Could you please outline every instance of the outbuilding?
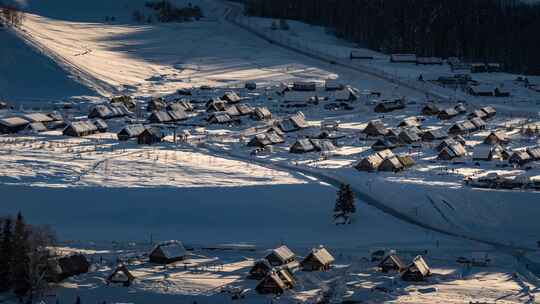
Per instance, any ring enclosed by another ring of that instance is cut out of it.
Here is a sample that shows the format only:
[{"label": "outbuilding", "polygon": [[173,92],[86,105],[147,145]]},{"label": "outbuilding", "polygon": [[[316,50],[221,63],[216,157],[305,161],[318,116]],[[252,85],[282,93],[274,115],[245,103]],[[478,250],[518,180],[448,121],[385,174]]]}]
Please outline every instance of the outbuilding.
[{"label": "outbuilding", "polygon": [[268,109],[267,107],[258,107],[254,109],[253,115],[254,117],[259,120],[267,120],[272,118],[272,114]]},{"label": "outbuilding", "polygon": [[386,256],[383,260],[379,262],[378,266],[381,270],[382,272],[387,273],[393,271],[400,272],[406,269],[406,264],[395,254],[391,254]]},{"label": "outbuilding", "polygon": [[506,144],[510,142],[510,140],[504,131],[500,130],[499,131],[495,131],[490,133],[484,140],[484,143],[489,145],[502,144]]},{"label": "outbuilding", "polygon": [[509,156],[508,162],[511,164],[516,164],[520,166],[524,165],[529,162],[532,161],[531,157],[527,151],[523,150],[519,151],[514,151],[510,157]]},{"label": "outbuilding", "polygon": [[0,133],[7,134],[12,133],[16,133],[23,130],[27,127],[30,122],[28,120],[18,117],[10,117],[6,118],[0,119]]},{"label": "outbuilding", "polygon": [[384,136],[388,131],[384,124],[381,120],[373,120],[368,122],[367,126],[365,128],[362,132],[368,136],[374,136],[372,137],[380,136]]},{"label": "outbuilding", "polygon": [[440,112],[441,111],[437,105],[433,103],[427,103],[422,109],[422,114],[425,115],[431,116],[438,115]]},{"label": "outbuilding", "polygon": [[272,271],[262,280],[259,283],[254,289],[260,294],[269,294],[280,295],[284,293],[288,289],[286,285],[276,272]]},{"label": "outbuilding", "polygon": [[226,102],[231,104],[238,103],[241,101],[241,97],[236,93],[234,92],[226,92],[222,97],[221,99],[226,101]]},{"label": "outbuilding", "polygon": [[165,123],[169,123],[173,121],[172,117],[165,111],[154,111],[150,116],[148,119],[148,122],[152,123],[161,124]]},{"label": "outbuilding", "polygon": [[283,245],[279,247],[272,250],[265,258],[272,266],[279,266],[287,264],[296,260],[296,256],[287,246]]},{"label": "outbuilding", "polygon": [[325,247],[321,246],[320,247],[312,249],[310,253],[307,255],[305,257],[300,263],[302,270],[307,271],[326,271],[330,269],[332,264],[335,260],[335,259],[328,251]]},{"label": "outbuilding", "polygon": [[263,279],[272,271],[273,267],[266,259],[262,259],[255,262],[252,268],[250,269],[248,277],[250,279],[259,280]]},{"label": "outbuilding", "polygon": [[402,272],[401,276],[404,281],[424,281],[427,277],[431,276],[431,271],[429,267],[425,261],[422,256],[417,256],[407,268]]},{"label": "outbuilding", "polygon": [[399,100],[389,101],[383,101],[379,103],[375,106],[374,111],[378,113],[385,113],[403,109],[405,108],[405,104],[403,100],[397,99]]},{"label": "outbuilding", "polygon": [[421,136],[423,141],[429,141],[440,140],[444,139],[448,137],[448,134],[441,129],[434,129],[426,131]]},{"label": "outbuilding", "polygon": [[150,263],[161,264],[169,264],[184,260],[188,257],[188,254],[182,243],[178,241],[168,241],[157,245],[152,249],[149,255],[149,259]]},{"label": "outbuilding", "polygon": [[164,137],[164,135],[159,127],[148,127],[141,133],[137,136],[138,142],[138,144],[152,145],[153,144],[161,142]]},{"label": "outbuilding", "polygon": [[106,280],[108,284],[121,284],[126,287],[129,287],[135,279],[135,278],[129,270],[126,265],[122,264],[119,264],[107,278]]},{"label": "outbuilding", "polygon": [[145,127],[141,124],[131,124],[133,125],[128,125],[123,128],[122,130],[117,133],[117,136],[119,140],[124,141],[134,138],[138,137],[143,131],[144,133]]},{"label": "outbuilding", "polygon": [[96,125],[95,125],[90,121],[77,121],[70,123],[63,131],[63,135],[67,136],[80,137],[86,136],[98,133],[99,131]]},{"label": "outbuilding", "polygon": [[378,168],[379,171],[390,172],[397,172],[403,170],[404,168],[400,161],[399,160],[396,156],[388,158],[387,158],[382,161]]},{"label": "outbuilding", "polygon": [[443,110],[438,114],[438,118],[442,120],[448,120],[458,116],[459,114],[459,112],[454,108],[448,108]]}]

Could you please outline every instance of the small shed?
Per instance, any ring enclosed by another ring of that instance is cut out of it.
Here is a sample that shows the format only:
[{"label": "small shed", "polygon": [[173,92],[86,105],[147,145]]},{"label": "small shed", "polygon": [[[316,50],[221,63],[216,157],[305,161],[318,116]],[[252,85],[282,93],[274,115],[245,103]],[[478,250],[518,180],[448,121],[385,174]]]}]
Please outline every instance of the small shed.
[{"label": "small shed", "polygon": [[135,278],[129,270],[126,265],[122,264],[119,264],[107,278],[106,280],[108,284],[121,284],[126,287],[129,287],[135,279]]},{"label": "small shed", "polygon": [[442,120],[448,120],[458,116],[459,115],[458,110],[457,112],[455,108],[448,108],[443,110],[438,114],[438,118]]},{"label": "small shed", "polygon": [[244,116],[253,114],[254,110],[251,106],[247,105],[248,104],[240,103],[242,104],[237,104],[236,106],[237,112],[241,115],[239,116]]},{"label": "small shed", "polygon": [[99,132],[99,131],[96,125],[95,125],[90,121],[77,121],[69,124],[63,131],[63,135],[67,136],[80,137],[91,135]]},{"label": "small shed", "polygon": [[43,123],[45,124],[53,121],[54,119],[48,115],[41,113],[31,113],[29,114],[24,114],[23,117],[26,120],[32,123]]},{"label": "small shed", "polygon": [[386,256],[383,260],[379,262],[378,266],[381,270],[381,271],[385,273],[393,271],[400,272],[406,269],[407,267],[405,263],[395,254],[391,254]]},{"label": "small shed", "polygon": [[148,119],[148,122],[153,123],[161,124],[164,123],[169,123],[173,121],[172,117],[165,111],[155,111],[154,110]]},{"label": "small shed", "polygon": [[381,120],[371,120],[373,121],[369,121],[366,127],[362,132],[368,136],[375,136],[373,137],[380,136],[384,136],[388,131],[384,124]]},{"label": "small shed", "polygon": [[520,150],[522,151],[514,151],[508,159],[508,162],[511,164],[516,164],[520,166],[524,165],[529,162],[532,161],[531,156],[524,150]]},{"label": "small shed", "polygon": [[454,139],[452,138],[448,138],[443,140],[435,147],[435,150],[439,152],[441,151],[445,148],[455,144],[458,142]]},{"label": "small shed", "polygon": [[221,112],[226,110],[226,103],[225,101],[218,98],[213,98],[206,103],[206,111],[209,112]]},{"label": "small shed", "polygon": [[468,120],[466,121],[459,122],[450,127],[448,133],[453,135],[462,134],[466,134],[474,131],[478,128]]},{"label": "small shed", "polygon": [[378,113],[386,113],[406,108],[405,107],[405,103],[401,100],[395,100],[393,101],[384,101],[379,103],[375,106],[374,111]]},{"label": "small shed", "polygon": [[278,126],[284,133],[297,131],[299,130],[307,127],[303,115],[299,114],[297,114],[287,118],[286,118],[282,120],[278,123]]},{"label": "small shed", "polygon": [[404,167],[396,156],[388,158],[387,158],[383,160],[378,169],[379,171],[390,172],[396,172],[400,171],[404,169]]},{"label": "small shed", "polygon": [[117,136],[119,140],[123,141],[138,137],[143,131],[144,133],[145,127],[141,124],[131,124],[133,125],[128,125],[123,128],[122,130],[117,133]]},{"label": "small shed", "polygon": [[234,105],[230,106],[228,106],[224,112],[231,117],[235,117],[237,118],[241,115],[236,106]]},{"label": "small shed", "polygon": [[261,120],[267,120],[272,118],[272,114],[268,109],[267,107],[259,107],[255,108],[253,115],[256,119]]},{"label": "small shed", "polygon": [[468,118],[471,119],[475,118],[486,119],[488,118],[488,116],[485,112],[480,109],[476,110],[475,110],[468,115]]},{"label": "small shed", "polygon": [[164,242],[155,246],[151,251],[149,255],[149,259],[150,263],[161,264],[169,264],[174,263],[178,261],[184,260],[188,257],[188,253],[181,242],[172,240],[172,241]]},{"label": "small shed", "polygon": [[361,160],[355,167],[357,170],[362,171],[366,171],[371,172],[376,171],[382,162],[384,160],[377,154],[371,154],[373,155],[369,155]]},{"label": "small shed", "polygon": [[280,295],[284,293],[287,289],[287,285],[283,281],[276,272],[272,271],[262,280],[259,283],[254,289],[260,294],[269,294]]},{"label": "small shed", "polygon": [[460,144],[456,142],[446,147],[441,150],[438,156],[438,159],[443,160],[451,160],[457,158],[462,157],[466,155],[466,149]]},{"label": "small shed", "polygon": [[487,106],[479,109],[485,113],[487,118],[491,118],[495,116],[496,116],[497,113],[495,108],[490,106]]},{"label": "small shed", "polygon": [[23,130],[27,127],[30,122],[28,120],[18,117],[10,117],[6,118],[0,119],[0,133],[8,134],[11,133],[16,133]]},{"label": "small shed", "polygon": [[492,132],[484,139],[484,143],[489,145],[502,144],[506,144],[510,142],[510,140],[504,131],[500,130]]},{"label": "small shed", "polygon": [[138,144],[152,145],[153,144],[161,142],[164,137],[164,135],[159,127],[148,127],[141,133],[137,136],[138,142]]},{"label": "small shed", "polygon": [[405,169],[408,168],[412,167],[416,164],[414,160],[411,156],[407,155],[398,155],[397,157],[398,159]]},{"label": "small shed", "polygon": [[331,266],[335,259],[328,251],[325,247],[321,246],[313,249],[311,251],[300,263],[302,270],[307,271],[324,271],[329,270]]},{"label": "small shed", "polygon": [[314,147],[309,139],[299,139],[291,146],[289,151],[292,153],[306,153],[311,152],[315,150],[315,147]]},{"label": "small shed", "polygon": [[279,247],[272,250],[265,258],[272,266],[279,266],[287,264],[296,260],[296,256],[287,246],[283,245]]},{"label": "small shed", "polygon": [[424,281],[427,277],[431,276],[431,271],[429,267],[425,261],[422,256],[418,256],[413,259],[411,264],[402,272],[401,276],[404,281]]},{"label": "small shed", "polygon": [[422,109],[422,114],[425,115],[431,116],[438,115],[440,112],[441,111],[437,105],[433,103],[427,103]]},{"label": "small shed", "polygon": [[226,102],[231,104],[238,103],[241,101],[241,97],[236,93],[234,92],[226,92],[222,97],[221,99],[226,101]]},{"label": "small shed", "polygon": [[423,141],[427,141],[442,140],[448,137],[448,134],[441,129],[433,129],[431,130],[425,131],[421,136]]},{"label": "small shed", "polygon": [[253,147],[258,147],[262,148],[271,145],[279,144],[284,142],[284,140],[280,135],[275,132],[268,132],[266,133],[258,134],[254,137],[252,138],[248,144],[248,146]]},{"label": "small shed", "polygon": [[272,271],[273,267],[266,259],[262,259],[255,262],[252,268],[250,269],[248,277],[250,279],[259,280],[263,279]]},{"label": "small shed", "polygon": [[330,139],[315,139],[313,138],[309,140],[317,152],[331,152],[336,150],[336,148]]},{"label": "small shed", "polygon": [[212,124],[229,124],[240,121],[237,119],[239,118],[234,118],[228,115],[228,114],[224,112],[220,112],[218,113],[214,113],[208,118],[208,122]]}]

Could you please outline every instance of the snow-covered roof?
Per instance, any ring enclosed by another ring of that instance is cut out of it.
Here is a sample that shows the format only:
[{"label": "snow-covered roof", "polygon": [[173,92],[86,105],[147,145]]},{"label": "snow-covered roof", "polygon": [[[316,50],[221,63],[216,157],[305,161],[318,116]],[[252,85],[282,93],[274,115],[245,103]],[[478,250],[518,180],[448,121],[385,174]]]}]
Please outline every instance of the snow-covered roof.
[{"label": "snow-covered roof", "polygon": [[179,257],[183,257],[187,255],[187,252],[185,248],[181,242],[177,241],[169,241],[156,245],[152,251],[153,252],[159,249],[164,254],[165,258],[170,259],[174,259]]},{"label": "snow-covered roof", "polygon": [[23,117],[27,120],[31,122],[50,122],[54,120],[49,116],[45,114],[41,113],[31,113],[29,114],[24,114]]},{"label": "snow-covered roof", "polygon": [[311,253],[315,259],[319,261],[321,264],[326,265],[333,263],[335,260],[333,256],[329,253],[327,249],[323,247],[318,247],[320,248],[316,248],[312,249]]},{"label": "snow-covered roof", "polygon": [[287,246],[283,245],[284,246],[281,246],[272,250],[272,254],[273,254],[284,263],[291,259],[292,259],[296,256],[295,255]]},{"label": "snow-covered roof", "polygon": [[136,137],[142,133],[143,131],[144,133],[145,127],[141,124],[131,124],[133,125],[128,125],[123,128],[119,133],[120,134],[125,134],[126,136],[131,138]]},{"label": "snow-covered roof", "polygon": [[30,122],[20,117],[9,117],[7,118],[0,119],[0,125],[2,125],[8,127],[14,127],[26,125]]}]

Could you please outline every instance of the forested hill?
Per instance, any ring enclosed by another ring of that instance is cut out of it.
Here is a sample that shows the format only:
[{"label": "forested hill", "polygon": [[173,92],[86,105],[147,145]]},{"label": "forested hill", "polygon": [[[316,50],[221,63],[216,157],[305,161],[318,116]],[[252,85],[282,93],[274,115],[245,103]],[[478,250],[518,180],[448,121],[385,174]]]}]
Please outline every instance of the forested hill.
[{"label": "forested hill", "polygon": [[519,0],[430,0],[251,0],[247,0],[246,9],[248,14],[265,17],[292,19],[333,28],[338,36],[358,43],[362,46],[388,53],[408,51],[415,52],[419,55],[447,57],[456,56],[473,61],[495,61],[503,63],[507,70],[520,73],[540,74],[540,4],[528,4]]}]

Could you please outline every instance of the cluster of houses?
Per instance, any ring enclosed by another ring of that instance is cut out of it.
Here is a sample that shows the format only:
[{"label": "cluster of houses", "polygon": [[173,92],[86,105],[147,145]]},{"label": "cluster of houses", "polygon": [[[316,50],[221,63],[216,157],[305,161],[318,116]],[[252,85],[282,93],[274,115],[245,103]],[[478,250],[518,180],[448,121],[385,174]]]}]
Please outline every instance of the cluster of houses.
[{"label": "cluster of houses", "polygon": [[[484,73],[488,72],[491,73],[500,72],[502,69],[502,65],[499,63],[482,63],[478,62],[474,63],[466,63],[462,62],[459,58],[455,57],[446,58],[446,62],[451,66],[452,70],[466,70],[472,73]],[[395,63],[413,63],[419,65],[441,65],[445,63],[445,60],[439,57],[435,57],[419,56],[413,53],[395,53],[390,55],[390,62]],[[353,58],[353,54],[351,51],[351,58]]]},{"label": "cluster of houses", "polygon": [[0,119],[0,134],[25,133],[37,133],[64,128],[65,124],[62,116],[57,113],[31,113],[15,116],[7,117]]},{"label": "cluster of houses", "polygon": [[387,150],[378,151],[363,158],[360,162],[355,165],[355,168],[360,171],[374,172],[374,171],[397,172],[404,170],[415,165],[415,161],[410,156],[406,155],[395,155],[391,150],[387,149]]},{"label": "cluster of houses", "polygon": [[425,281],[432,273],[428,265],[422,256],[417,256],[408,264],[404,263],[402,259],[398,255],[394,253],[390,253],[379,262],[378,265],[382,272],[388,273],[389,272],[396,272],[400,274],[402,280],[407,281]]},{"label": "cluster of houses", "polygon": [[540,180],[533,180],[529,177],[525,175],[515,176],[517,177],[506,176],[495,173],[490,173],[485,176],[480,177],[476,178],[466,178],[465,183],[470,186],[478,188],[501,189],[523,189],[540,190]]},{"label": "cluster of houses", "polygon": [[255,262],[248,275],[249,279],[259,280],[255,290],[261,294],[274,294],[278,295],[282,294],[289,289],[293,289],[296,285],[296,281],[293,274],[300,269],[304,271],[326,271],[330,269],[335,259],[323,245],[317,248],[313,248],[299,263],[296,255],[288,247],[284,245],[274,249],[262,259]]}]

